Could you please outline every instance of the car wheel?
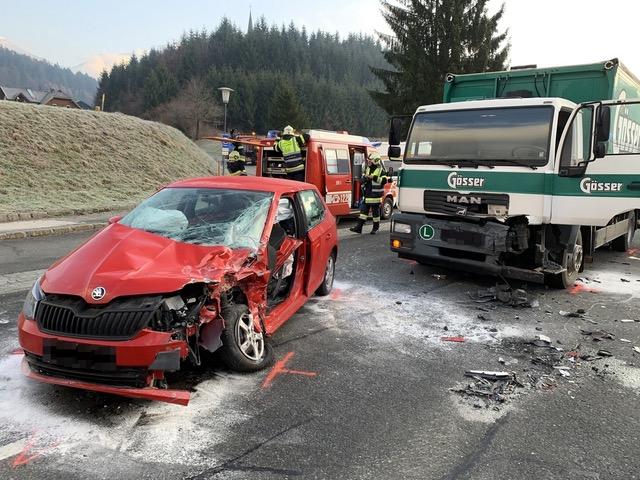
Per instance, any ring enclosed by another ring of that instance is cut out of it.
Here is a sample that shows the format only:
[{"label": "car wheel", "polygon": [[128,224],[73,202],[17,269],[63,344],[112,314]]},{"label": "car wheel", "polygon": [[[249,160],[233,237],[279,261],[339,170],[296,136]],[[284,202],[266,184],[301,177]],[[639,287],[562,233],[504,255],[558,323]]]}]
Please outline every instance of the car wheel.
[{"label": "car wheel", "polygon": [[572,255],[568,255],[565,249],[562,253],[563,260],[561,265],[566,270],[558,274],[549,275],[547,283],[552,287],[562,289],[567,288],[573,285],[577,279],[584,259],[582,237],[581,232],[579,229]]},{"label": "car wheel", "polygon": [[391,216],[393,212],[394,205],[393,203],[393,199],[390,197],[386,197],[383,202],[381,206],[381,218],[384,220],[388,220]]},{"label": "car wheel", "polygon": [[636,227],[636,219],[635,212],[630,212],[630,219],[627,232],[622,236],[617,238],[611,242],[611,246],[613,250],[621,252],[626,252],[631,246],[633,239]]},{"label": "car wheel", "polygon": [[236,304],[225,307],[222,311],[222,315],[225,322],[225,327],[221,337],[223,345],[220,352],[222,360],[230,369],[241,372],[251,372],[260,370],[267,367],[273,362],[274,357],[273,348],[263,332],[256,332],[254,326],[254,318],[246,305]]},{"label": "car wheel", "polygon": [[326,296],[331,292],[333,285],[335,274],[335,264],[336,256],[334,252],[328,258],[322,284],[320,286],[316,291],[316,294],[320,296]]}]

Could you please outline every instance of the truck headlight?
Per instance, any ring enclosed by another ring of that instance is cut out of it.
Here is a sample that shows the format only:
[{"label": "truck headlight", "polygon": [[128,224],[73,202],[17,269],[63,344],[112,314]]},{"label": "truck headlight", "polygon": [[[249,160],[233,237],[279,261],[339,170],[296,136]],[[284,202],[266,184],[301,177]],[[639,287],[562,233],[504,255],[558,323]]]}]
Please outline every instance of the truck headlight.
[{"label": "truck headlight", "polygon": [[38,302],[44,299],[45,295],[43,291],[40,286],[41,278],[38,278],[34,284],[32,288],[28,293],[25,300],[22,311],[26,318],[31,319],[35,319],[35,313],[36,307]]},{"label": "truck headlight", "polygon": [[412,228],[410,224],[402,223],[398,222],[394,222],[393,227],[393,232],[408,234],[410,234],[412,230]]}]

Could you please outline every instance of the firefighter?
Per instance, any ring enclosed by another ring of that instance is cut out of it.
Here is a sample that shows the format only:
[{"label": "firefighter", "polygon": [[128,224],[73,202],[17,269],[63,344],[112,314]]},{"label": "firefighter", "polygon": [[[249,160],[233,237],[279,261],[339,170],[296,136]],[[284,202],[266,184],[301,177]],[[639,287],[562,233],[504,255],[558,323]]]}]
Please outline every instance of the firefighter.
[{"label": "firefighter", "polygon": [[247,174],[245,170],[245,157],[241,155],[239,151],[235,150],[229,154],[228,165],[228,169],[231,176],[246,176]]},{"label": "firefighter", "polygon": [[357,225],[349,229],[356,233],[362,233],[362,229],[368,218],[370,212],[373,219],[373,227],[370,233],[375,234],[379,231],[381,202],[384,191],[384,186],[387,182],[387,178],[383,168],[380,154],[375,149],[369,153],[366,166],[362,178],[362,182],[364,193],[360,209],[360,213]]},{"label": "firefighter", "polygon": [[293,127],[287,125],[283,131],[282,138],[276,141],[274,145],[274,150],[282,154],[284,162],[286,175],[288,179],[299,181],[305,181],[305,165],[301,150],[305,145],[305,139],[300,135],[295,135]]}]

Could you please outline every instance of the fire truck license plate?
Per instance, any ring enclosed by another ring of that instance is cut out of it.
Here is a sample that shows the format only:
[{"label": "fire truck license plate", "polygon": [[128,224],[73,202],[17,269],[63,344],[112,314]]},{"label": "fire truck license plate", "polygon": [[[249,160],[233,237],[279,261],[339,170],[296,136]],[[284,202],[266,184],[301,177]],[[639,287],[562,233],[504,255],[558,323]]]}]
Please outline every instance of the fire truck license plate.
[{"label": "fire truck license plate", "polygon": [[326,196],[326,203],[329,204],[344,203],[351,204],[351,192],[329,192]]}]

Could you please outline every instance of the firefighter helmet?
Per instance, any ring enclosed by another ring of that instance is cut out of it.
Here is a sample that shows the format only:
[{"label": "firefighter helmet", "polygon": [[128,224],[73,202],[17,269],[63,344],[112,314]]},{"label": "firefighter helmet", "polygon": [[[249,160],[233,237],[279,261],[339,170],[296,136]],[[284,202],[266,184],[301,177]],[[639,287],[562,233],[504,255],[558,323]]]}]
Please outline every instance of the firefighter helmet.
[{"label": "firefighter helmet", "polygon": [[235,160],[233,161],[240,159],[240,154],[237,150],[233,150],[235,151],[230,152],[229,156],[229,160]]},{"label": "firefighter helmet", "polygon": [[368,155],[368,159],[372,161],[374,163],[380,163],[381,159],[381,157],[377,150],[372,150]]},{"label": "firefighter helmet", "polygon": [[292,135],[294,134],[294,130],[292,126],[288,125],[283,129],[283,135]]}]

